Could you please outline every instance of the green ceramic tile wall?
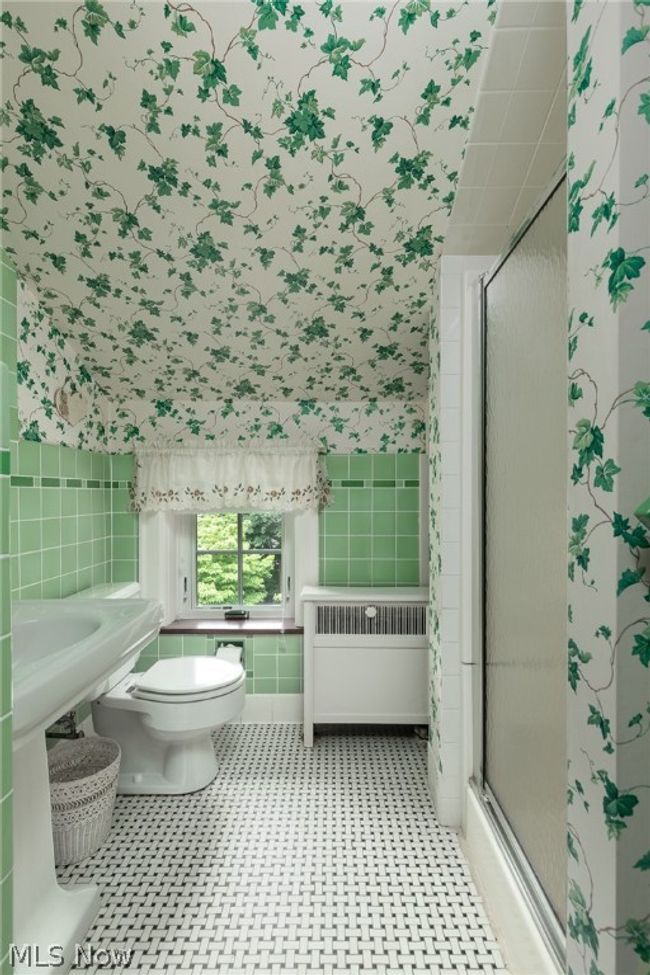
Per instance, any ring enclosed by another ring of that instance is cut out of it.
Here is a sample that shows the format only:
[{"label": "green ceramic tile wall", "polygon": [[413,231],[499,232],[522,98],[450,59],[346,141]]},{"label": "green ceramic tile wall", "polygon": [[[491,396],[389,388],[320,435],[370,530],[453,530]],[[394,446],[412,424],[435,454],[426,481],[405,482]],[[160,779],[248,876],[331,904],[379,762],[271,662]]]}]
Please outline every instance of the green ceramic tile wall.
[{"label": "green ceramic tile wall", "polygon": [[[261,635],[247,638],[243,641],[247,677],[246,688],[248,694],[271,693],[302,693],[302,637],[298,635]],[[145,670],[159,659],[171,656],[214,655],[216,646],[228,642],[242,642],[213,636],[162,634],[146,647],[139,658],[137,670]]]},{"label": "green ceramic tile wall", "polygon": [[15,599],[65,597],[89,586],[110,581],[111,559],[111,497],[110,456],[66,447],[48,445],[21,440],[12,445],[11,512],[12,594]]},{"label": "green ceramic tile wall", "polygon": [[11,637],[9,576],[10,572],[10,482],[11,464],[10,441],[17,424],[16,403],[16,274],[3,257],[1,271],[0,324],[0,972],[9,971],[8,953],[12,934],[12,781],[11,754],[12,744],[11,723],[12,698],[11,693]]},{"label": "green ceramic tile wall", "polygon": [[133,474],[133,454],[112,455],[111,460],[112,499],[111,518],[111,536],[112,540],[111,561],[111,581],[116,582],[134,581],[138,579],[138,516],[129,510],[129,487]]},{"label": "green ceramic tile wall", "polygon": [[[13,599],[38,598],[61,598],[100,583],[130,581],[138,579],[138,517],[129,511],[129,485],[132,474],[132,455],[112,455],[15,439],[11,445],[11,495],[7,494],[10,521],[11,595]],[[77,720],[82,721],[91,712],[88,704],[77,707]]]},{"label": "green ceramic tile wall", "polygon": [[342,585],[399,586],[418,585],[420,581],[419,549],[420,455],[415,453],[399,454],[329,454],[326,459],[327,472],[332,484],[332,502],[319,518],[320,542],[320,581],[322,585]]},{"label": "green ceramic tile wall", "polygon": [[131,474],[131,459],[70,448],[20,440],[12,444],[11,466],[10,549],[12,554],[11,587],[13,599],[64,597],[93,585],[111,581],[128,581],[137,578],[137,521],[128,511],[128,484]]}]

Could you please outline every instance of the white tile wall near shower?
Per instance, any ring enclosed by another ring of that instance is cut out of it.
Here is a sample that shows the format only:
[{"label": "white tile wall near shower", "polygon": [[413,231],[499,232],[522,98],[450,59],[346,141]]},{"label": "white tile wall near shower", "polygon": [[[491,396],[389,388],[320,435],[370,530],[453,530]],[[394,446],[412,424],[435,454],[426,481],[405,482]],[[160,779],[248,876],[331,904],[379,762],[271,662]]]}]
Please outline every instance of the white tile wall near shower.
[{"label": "white tile wall near shower", "polygon": [[436,807],[441,822],[456,826],[460,821],[460,750],[459,745],[461,724],[460,695],[449,691],[454,687],[447,682],[453,680],[459,683],[461,666],[459,649],[460,613],[458,598],[450,598],[450,593],[458,591],[457,583],[460,577],[460,533],[459,529],[461,457],[460,395],[461,391],[461,335],[462,267],[454,268],[454,259],[443,258],[441,270],[441,372],[440,411],[441,468],[443,474],[441,527],[442,537],[441,551],[442,567],[440,582],[442,593],[441,627],[442,703],[440,730],[441,749],[447,756],[447,761],[443,761],[443,772],[437,781]]},{"label": "white tile wall near shower", "polygon": [[463,309],[463,292],[466,271],[478,273],[490,265],[491,259],[476,257],[443,257],[441,267],[440,313],[441,327],[440,399],[439,403],[442,483],[441,498],[441,665],[442,677],[440,739],[442,773],[437,773],[434,788],[437,814],[443,824],[459,827],[461,820],[461,808],[464,785],[462,781],[462,743],[463,725],[461,707],[461,642],[462,630],[461,607],[461,574],[463,570],[461,544],[462,439],[461,390],[462,379],[461,370],[464,314]]},{"label": "white tile wall near shower", "polygon": [[443,609],[452,608],[459,608],[460,604],[460,576],[456,575],[447,575],[441,579],[441,605]]},{"label": "white tile wall near shower", "polygon": [[442,431],[448,441],[457,441],[459,436],[460,428],[460,410],[456,409],[445,409],[442,419]]},{"label": "white tile wall near shower", "polygon": [[461,505],[461,497],[460,493],[461,489],[460,478],[458,475],[443,475],[441,487],[441,500],[443,508],[459,508]]},{"label": "white tile wall near shower", "polygon": [[461,537],[461,530],[460,509],[449,509],[445,514],[442,523],[441,536],[443,542],[459,542]]}]

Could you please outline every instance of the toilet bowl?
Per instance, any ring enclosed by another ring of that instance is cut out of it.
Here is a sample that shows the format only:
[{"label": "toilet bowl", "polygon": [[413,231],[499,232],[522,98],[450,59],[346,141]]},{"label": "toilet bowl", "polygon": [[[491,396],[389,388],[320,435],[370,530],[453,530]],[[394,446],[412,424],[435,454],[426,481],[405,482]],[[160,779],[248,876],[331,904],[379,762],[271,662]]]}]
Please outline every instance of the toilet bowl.
[{"label": "toilet bowl", "polygon": [[[129,666],[121,668],[97,691],[92,706],[93,725],[96,733],[114,739],[120,744],[122,755],[117,792],[125,794],[184,794],[202,789],[214,779],[218,770],[210,733],[242,713],[245,700],[245,673],[239,648],[229,647],[217,656],[191,656],[160,659],[146,671],[134,672]],[[126,598],[127,593],[123,587],[105,586],[86,590],[74,598]],[[138,596],[138,584],[129,584],[128,596]]]}]

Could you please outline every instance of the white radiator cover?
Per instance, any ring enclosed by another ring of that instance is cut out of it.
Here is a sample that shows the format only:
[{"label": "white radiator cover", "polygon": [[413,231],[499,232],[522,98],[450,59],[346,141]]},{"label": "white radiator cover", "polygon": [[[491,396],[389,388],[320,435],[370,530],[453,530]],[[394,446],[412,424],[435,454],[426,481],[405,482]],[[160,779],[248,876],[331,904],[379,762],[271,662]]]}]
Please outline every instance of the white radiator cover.
[{"label": "white radiator cover", "polygon": [[428,724],[427,589],[422,587],[381,589],[306,587],[301,594],[304,606],[304,741],[309,748],[313,743],[313,725],[319,723],[412,724]]}]

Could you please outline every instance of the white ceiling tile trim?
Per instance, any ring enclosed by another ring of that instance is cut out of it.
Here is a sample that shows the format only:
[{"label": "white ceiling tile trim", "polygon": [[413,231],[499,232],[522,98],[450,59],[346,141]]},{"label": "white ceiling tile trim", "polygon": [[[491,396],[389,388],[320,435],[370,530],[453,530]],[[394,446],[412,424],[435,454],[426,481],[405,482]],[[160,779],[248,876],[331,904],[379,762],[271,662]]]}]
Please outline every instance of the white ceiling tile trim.
[{"label": "white ceiling tile trim", "polygon": [[445,242],[444,255],[477,253],[479,246],[496,254],[501,250],[555,176],[560,174],[566,152],[566,4],[561,0],[501,0],[496,23],[496,30],[476,105],[450,225]]},{"label": "white ceiling tile trim", "polygon": [[509,31],[496,30],[492,46],[492,55],[489,59],[482,82],[482,91],[513,89],[517,79],[528,37],[528,31],[524,29],[516,29]]}]

